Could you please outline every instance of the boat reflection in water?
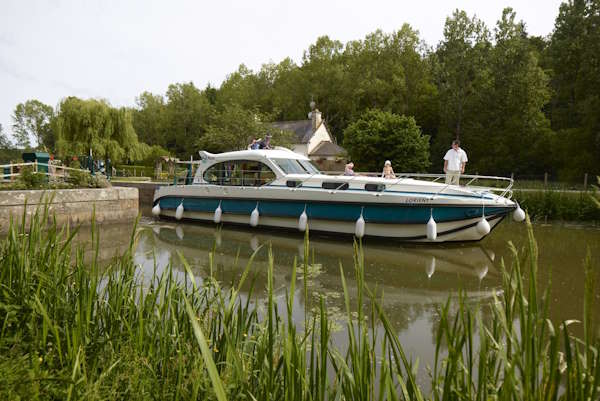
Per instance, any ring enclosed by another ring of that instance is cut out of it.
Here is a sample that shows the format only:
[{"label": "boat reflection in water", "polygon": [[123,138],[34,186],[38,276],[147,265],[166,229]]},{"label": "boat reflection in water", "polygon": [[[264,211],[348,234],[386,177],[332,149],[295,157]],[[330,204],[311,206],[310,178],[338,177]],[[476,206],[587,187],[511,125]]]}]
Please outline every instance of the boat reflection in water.
[{"label": "boat reflection in water", "polygon": [[[394,243],[386,244],[373,240],[364,243],[364,276],[366,285],[383,296],[383,307],[400,329],[428,309],[428,314],[437,313],[438,306],[462,290],[466,302],[490,301],[500,289],[501,277],[494,264],[493,255],[479,244],[463,244],[426,246]],[[251,268],[255,276],[254,295],[261,301],[267,281],[268,251],[271,246],[274,260],[274,286],[280,296],[289,287],[294,259],[298,266],[297,276],[302,279],[305,254],[304,241],[301,236],[249,231],[240,228],[160,223],[153,222],[140,238],[137,261],[147,269],[154,269],[154,256],[159,269],[170,263],[181,277],[185,277],[185,270],[177,252],[181,253],[193,269],[198,281],[210,275],[209,254],[214,251],[212,269],[213,276],[225,285],[237,282],[253,253],[257,251]],[[353,245],[351,240],[311,235],[308,256],[308,307],[315,307],[320,296],[324,297],[329,311],[344,311],[343,292],[340,277],[340,264],[343,268],[351,301],[356,303],[357,287],[354,277]],[[302,284],[296,284],[298,308],[304,310],[306,303]],[[281,296],[278,301],[284,306],[285,299]]]}]

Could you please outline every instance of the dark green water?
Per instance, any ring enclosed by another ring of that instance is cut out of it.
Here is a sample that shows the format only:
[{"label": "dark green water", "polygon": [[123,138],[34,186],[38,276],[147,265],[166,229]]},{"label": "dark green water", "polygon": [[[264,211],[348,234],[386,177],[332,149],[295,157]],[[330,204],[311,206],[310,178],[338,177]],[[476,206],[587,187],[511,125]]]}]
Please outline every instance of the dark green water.
[{"label": "dark green water", "polygon": [[[510,240],[518,250],[527,244],[526,225],[505,221],[486,239],[478,243],[426,246],[367,239],[364,243],[366,285],[383,293],[383,305],[407,351],[426,365],[432,362],[439,307],[460,290],[465,292],[467,303],[491,303],[494,293],[501,291],[501,260],[509,267],[513,260],[509,246]],[[237,281],[254,250],[261,247],[254,260],[252,272],[256,275],[255,296],[259,305],[264,301],[267,273],[268,248],[272,249],[274,261],[274,281],[281,313],[285,311],[284,291],[289,287],[294,260],[303,266],[304,248],[302,235],[224,227],[219,230],[213,226],[159,221],[144,217],[140,226],[139,240],[135,257],[145,274],[150,275],[155,267],[159,274],[170,263],[183,281],[186,274],[177,251],[186,258],[199,280],[211,274],[209,254],[214,251],[212,274],[225,285]],[[600,228],[560,224],[534,225],[534,232],[539,248],[539,283],[543,289],[552,277],[550,317],[556,322],[568,319],[581,319],[583,311],[584,273],[583,261],[589,251],[596,274],[600,268]],[[340,276],[340,264],[344,269],[352,301],[356,302],[356,286],[353,267],[353,246],[351,238],[337,239],[333,236],[311,236],[308,277],[308,299],[304,297],[303,282],[297,281],[294,314],[298,322],[303,322],[305,309],[316,308],[320,297],[324,297],[329,315],[337,322],[336,340],[342,347],[345,342],[343,297]],[[105,258],[112,255],[128,243],[131,227],[110,226],[101,231]],[[594,311],[596,319],[600,321],[600,308]],[[596,298],[600,303],[600,292],[596,290]],[[574,333],[582,330],[573,326]]]}]

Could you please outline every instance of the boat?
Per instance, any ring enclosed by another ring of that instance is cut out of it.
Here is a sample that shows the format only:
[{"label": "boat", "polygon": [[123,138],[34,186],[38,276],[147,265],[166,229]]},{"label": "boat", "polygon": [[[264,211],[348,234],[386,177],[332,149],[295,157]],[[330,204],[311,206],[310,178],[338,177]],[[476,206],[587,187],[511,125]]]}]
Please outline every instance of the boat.
[{"label": "boat", "polygon": [[[512,213],[515,220],[524,220],[524,212],[511,198],[512,178],[465,175],[466,185],[451,185],[443,183],[443,175],[427,174],[402,174],[392,179],[367,175],[329,175],[322,172],[305,156],[284,148],[236,151],[217,154],[199,151],[200,160],[189,162],[185,185],[161,186],[155,191],[152,212],[155,216],[206,222],[239,224],[254,227],[315,231],[338,235],[355,235],[358,239],[365,236],[417,242],[479,241],[490,233],[504,217]],[[473,185],[481,182],[492,182],[490,186]]]}]

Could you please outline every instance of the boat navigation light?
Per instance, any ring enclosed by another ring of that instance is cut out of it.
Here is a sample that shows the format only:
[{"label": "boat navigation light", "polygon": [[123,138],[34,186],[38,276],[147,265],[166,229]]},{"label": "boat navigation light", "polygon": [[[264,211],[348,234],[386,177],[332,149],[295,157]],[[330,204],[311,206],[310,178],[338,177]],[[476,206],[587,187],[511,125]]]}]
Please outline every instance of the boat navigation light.
[{"label": "boat navigation light", "polygon": [[217,208],[215,210],[213,219],[214,223],[219,224],[221,221],[222,212],[221,205],[221,201],[220,201]]},{"label": "boat navigation light", "polygon": [[433,217],[432,212],[432,208],[430,218],[427,224],[427,238],[432,241],[436,240],[437,236],[437,225]]},{"label": "boat navigation light", "polygon": [[160,203],[161,202],[157,202],[155,206],[152,209],[152,214],[155,216],[159,216],[161,212]]},{"label": "boat navigation light", "polygon": [[254,210],[252,211],[250,219],[250,224],[252,227],[256,227],[258,225],[259,219],[258,202]]},{"label": "boat navigation light", "polygon": [[364,206],[362,209],[361,207],[361,212],[360,217],[356,220],[355,227],[355,235],[357,238],[361,238],[364,236],[365,232],[365,221],[363,217],[363,212]]},{"label": "boat navigation light", "polygon": [[517,208],[513,213],[513,220],[517,222],[522,222],[525,218],[525,212],[521,209],[519,204],[517,202]]},{"label": "boat navigation light", "polygon": [[180,204],[177,208],[175,214],[175,218],[180,221],[183,216],[184,208],[183,203],[183,199]]},{"label": "boat navigation light", "polygon": [[299,231],[304,232],[306,229],[307,225],[307,221],[306,206],[305,206],[304,210],[300,216],[298,222],[298,227]]}]

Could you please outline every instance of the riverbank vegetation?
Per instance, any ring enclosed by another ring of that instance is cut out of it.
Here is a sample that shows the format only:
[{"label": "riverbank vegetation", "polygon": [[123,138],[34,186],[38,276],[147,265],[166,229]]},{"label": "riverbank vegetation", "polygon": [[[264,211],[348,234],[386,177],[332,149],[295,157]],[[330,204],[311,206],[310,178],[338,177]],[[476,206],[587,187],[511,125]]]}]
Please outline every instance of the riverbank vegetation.
[{"label": "riverbank vegetation", "polygon": [[[304,321],[299,323],[291,316],[299,299],[310,300],[299,279],[309,269],[305,266],[290,265],[290,288],[284,291],[285,307],[277,307],[273,285],[273,257],[270,251],[267,287],[255,288],[251,257],[236,283],[226,287],[211,277],[195,277],[187,262],[184,273],[167,268],[144,278],[133,262],[137,228],[133,226],[129,249],[106,266],[99,266],[96,256],[85,264],[83,251],[73,245],[74,232],[48,224],[47,210],[39,209],[25,228],[25,220],[15,223],[0,244],[0,396],[4,399],[228,399],[274,399],[322,400],[326,399],[395,400],[455,399],[476,400],[498,399],[597,400],[600,383],[600,338],[593,323],[594,276],[589,259],[586,263],[585,312],[580,321],[552,322],[549,318],[549,293],[537,287],[537,246],[529,225],[529,243],[521,252],[512,247],[514,259],[504,272],[503,287],[495,302],[474,307],[457,300],[440,308],[430,385],[418,378],[418,355],[407,355],[380,304],[380,296],[363,283],[364,266],[361,245],[355,245],[355,266],[340,266],[340,276],[344,289],[347,347],[342,349],[332,338],[329,318],[322,299],[305,306]],[[351,274],[355,277],[357,292],[351,296],[345,284]],[[583,325],[583,337],[575,338],[571,333],[573,323]],[[98,256],[98,233],[94,231],[91,254]],[[307,233],[304,262],[309,260],[310,246]]]},{"label": "riverbank vegetation", "polygon": [[514,198],[527,212],[533,220],[551,220],[574,221],[600,222],[600,209],[595,200],[593,191],[575,191],[545,190],[542,189],[538,190],[514,190]]}]

